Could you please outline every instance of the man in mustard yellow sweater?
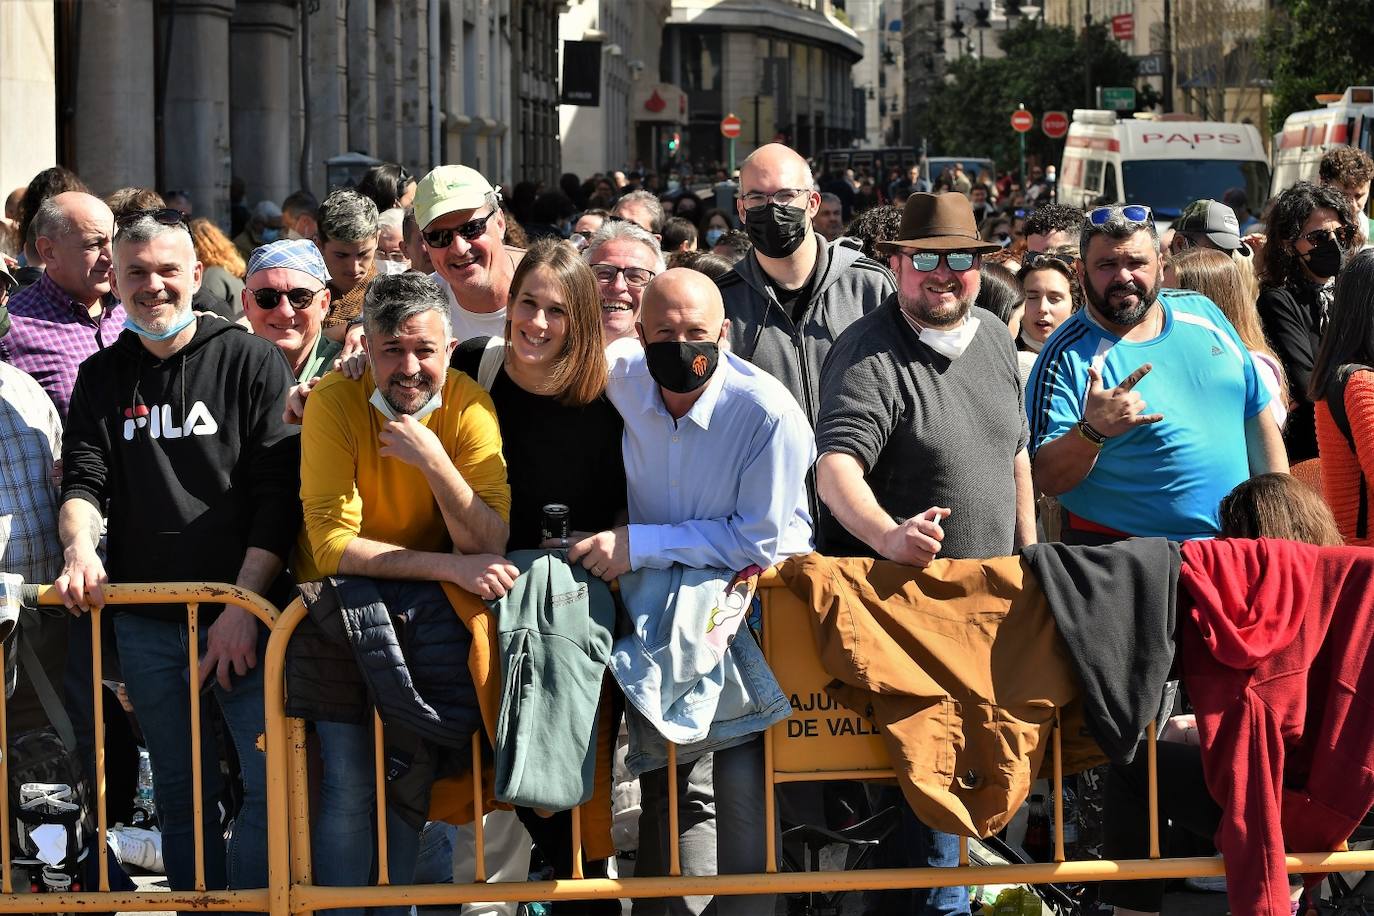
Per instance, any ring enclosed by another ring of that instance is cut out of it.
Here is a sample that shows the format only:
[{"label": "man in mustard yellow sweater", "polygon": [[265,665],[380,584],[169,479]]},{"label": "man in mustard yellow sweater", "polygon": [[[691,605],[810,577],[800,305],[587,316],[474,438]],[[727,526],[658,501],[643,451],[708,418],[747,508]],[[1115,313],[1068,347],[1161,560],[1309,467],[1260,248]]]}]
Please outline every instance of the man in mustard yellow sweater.
[{"label": "man in mustard yellow sweater", "polygon": [[[519,573],[502,556],[507,541],[510,498],[499,428],[490,397],[472,379],[447,367],[453,347],[448,300],[426,276],[405,274],[378,278],[369,286],[364,302],[364,344],[370,368],[356,381],[336,372],[322,378],[309,399],[303,420],[301,481],[304,527],[295,567],[298,582],[334,575],[450,582],[485,599],[502,596]],[[313,841],[316,881],[323,886],[366,885],[371,870],[374,790],[371,729],[361,725],[317,722],[325,773]],[[396,816],[387,817],[390,879],[399,885],[413,879],[419,835]]]}]

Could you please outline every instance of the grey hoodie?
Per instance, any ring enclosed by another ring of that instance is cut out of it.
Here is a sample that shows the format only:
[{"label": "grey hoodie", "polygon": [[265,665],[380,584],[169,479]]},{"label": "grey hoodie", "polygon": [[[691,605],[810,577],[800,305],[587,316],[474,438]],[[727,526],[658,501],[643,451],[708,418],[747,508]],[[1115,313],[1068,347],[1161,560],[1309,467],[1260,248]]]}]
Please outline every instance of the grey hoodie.
[{"label": "grey hoodie", "polygon": [[831,243],[815,233],[819,248],[809,302],[802,313],[800,325],[781,307],[753,250],[718,282],[729,321],[731,350],[779,379],[796,398],[814,427],[819,411],[819,384],[821,367],[835,339],[854,321],[882,303],[896,289],[893,277],[885,267],[861,254],[853,240],[842,238]]}]

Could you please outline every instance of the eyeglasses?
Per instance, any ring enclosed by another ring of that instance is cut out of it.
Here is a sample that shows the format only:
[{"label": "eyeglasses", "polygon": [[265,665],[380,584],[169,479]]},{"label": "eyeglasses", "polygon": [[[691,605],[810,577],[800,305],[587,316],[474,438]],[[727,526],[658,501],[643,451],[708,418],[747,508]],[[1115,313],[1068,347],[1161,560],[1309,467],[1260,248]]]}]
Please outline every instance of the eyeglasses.
[{"label": "eyeglasses", "polygon": [[454,228],[436,229],[425,230],[422,234],[427,245],[433,249],[443,249],[450,246],[455,233],[468,241],[473,241],[485,233],[488,221],[499,211],[494,207],[493,210],[484,216],[472,219]]},{"label": "eyeglasses", "polygon": [[1129,223],[1153,223],[1152,210],[1146,205],[1127,205],[1115,205],[1099,207],[1090,211],[1087,215],[1090,224],[1094,226],[1103,226],[1119,213]]},{"label": "eyeglasses", "polygon": [[750,210],[759,208],[771,203],[781,206],[787,206],[800,195],[809,193],[809,189],[801,188],[784,188],[775,192],[767,193],[756,191],[746,193],[741,196],[745,209]]},{"label": "eyeglasses", "polygon": [[1333,238],[1342,246],[1348,245],[1353,237],[1353,231],[1348,227],[1341,227],[1335,230],[1325,229],[1312,230],[1300,237],[1313,245],[1319,245],[1329,238]]},{"label": "eyeglasses", "polygon": [[912,266],[919,272],[931,272],[937,269],[942,257],[950,270],[956,272],[966,271],[972,268],[978,256],[974,253],[964,252],[949,252],[943,253],[922,251],[913,253],[911,257]]},{"label": "eyeglasses", "polygon": [[181,211],[174,208],[166,207],[162,208],[142,209],[125,213],[116,219],[116,226],[119,231],[125,229],[144,218],[149,218],[160,224],[170,226],[181,225],[189,229],[185,215]]},{"label": "eyeglasses", "polygon": [[322,289],[294,288],[290,290],[281,290],[273,288],[265,288],[250,291],[258,307],[264,310],[276,309],[284,296],[292,308],[298,311],[309,307]]},{"label": "eyeglasses", "polygon": [[400,250],[385,252],[379,250],[374,253],[377,258],[394,262],[404,262],[408,260],[408,257],[404,251]]},{"label": "eyeglasses", "polygon": [[640,267],[621,267],[606,263],[598,263],[591,266],[597,280],[601,283],[609,285],[615,282],[617,275],[623,274],[626,285],[632,288],[644,288],[656,275],[654,271]]}]

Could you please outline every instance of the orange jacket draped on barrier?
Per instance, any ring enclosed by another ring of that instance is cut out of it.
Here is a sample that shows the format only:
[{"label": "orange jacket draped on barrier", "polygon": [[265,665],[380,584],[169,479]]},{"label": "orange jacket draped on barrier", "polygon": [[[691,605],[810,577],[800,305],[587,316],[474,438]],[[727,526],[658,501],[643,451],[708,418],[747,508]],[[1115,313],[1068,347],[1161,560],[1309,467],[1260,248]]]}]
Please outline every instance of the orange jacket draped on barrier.
[{"label": "orange jacket draped on barrier", "polygon": [[841,704],[871,719],[881,730],[906,799],[923,823],[944,832],[985,837],[1003,828],[1024,800],[1045,758],[1057,710],[1061,711],[1064,772],[1074,772],[1106,761],[1084,727],[1076,675],[1043,593],[1025,563],[1017,556],[984,560],[937,560],[923,571],[886,561],[858,558],[835,559],[814,554],[789,560],[780,570],[784,582],[813,609],[813,630],[823,666],[836,679],[826,689]]},{"label": "orange jacket draped on barrier", "polygon": [[[493,738],[500,707],[501,675],[497,620],[483,600],[449,583],[443,583],[443,589],[457,612],[473,633],[468,666],[477,695],[488,740]],[[598,727],[594,794],[590,800],[579,807],[584,857],[589,860],[605,858],[615,854],[611,833],[611,772],[615,735],[608,693],[603,692],[601,713],[598,717]],[[473,777],[470,773],[440,780],[433,785],[429,818],[459,824],[474,821]],[[505,806],[494,802],[494,771],[492,765],[484,759],[482,793],[484,812]]]}]

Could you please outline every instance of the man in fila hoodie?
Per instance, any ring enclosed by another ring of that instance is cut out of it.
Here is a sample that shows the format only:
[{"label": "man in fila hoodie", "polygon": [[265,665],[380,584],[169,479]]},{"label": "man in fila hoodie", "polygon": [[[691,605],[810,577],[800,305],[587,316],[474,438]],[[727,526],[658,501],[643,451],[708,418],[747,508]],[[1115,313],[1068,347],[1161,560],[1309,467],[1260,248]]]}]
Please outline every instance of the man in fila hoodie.
[{"label": "man in fila hoodie", "polygon": [[[64,440],[62,501],[59,522],[65,565],[55,584],[72,614],[103,604],[105,582],[189,581],[232,582],[281,603],[291,594],[283,563],[302,523],[298,489],[299,438],[280,416],[292,375],[278,348],[234,324],[190,311],[202,274],[188,230],[173,211],[150,211],[121,220],[114,242],[115,284],[129,317],[116,343],[82,363],[77,376]],[[187,613],[181,605],[123,605],[114,620],[123,675],[150,752],[171,888],[190,889],[194,880],[193,810],[188,689],[209,688],[218,704],[241,763],[244,798],[226,854],[213,797],[220,771],[208,728],[202,729],[205,872],[207,888],[256,888],[266,886],[265,760],[255,741],[264,728],[262,668],[257,663],[268,632],[242,608],[201,605],[199,635],[201,685],[188,684]],[[98,554],[103,512],[108,518],[108,553]]]}]

